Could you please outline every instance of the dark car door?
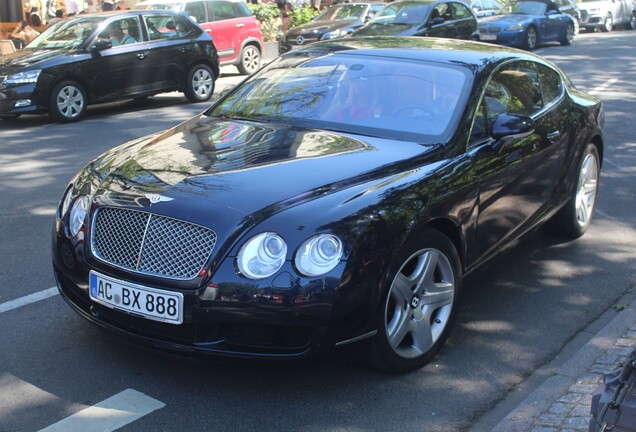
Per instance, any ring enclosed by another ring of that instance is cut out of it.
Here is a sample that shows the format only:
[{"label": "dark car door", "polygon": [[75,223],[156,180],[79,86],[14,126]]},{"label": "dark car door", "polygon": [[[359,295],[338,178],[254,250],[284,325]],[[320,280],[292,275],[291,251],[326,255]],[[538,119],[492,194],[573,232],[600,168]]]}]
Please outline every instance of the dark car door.
[{"label": "dark car door", "polygon": [[153,67],[153,73],[151,84],[153,91],[158,91],[182,86],[185,79],[186,68],[195,48],[192,40],[197,34],[196,26],[183,16],[172,14],[151,14],[143,17],[149,36],[150,41],[149,45],[150,49],[147,55],[147,64]]},{"label": "dark car door", "polygon": [[[495,72],[487,86],[473,127],[471,140],[476,169],[476,177],[480,179],[478,220],[473,248],[475,255],[470,258],[476,260],[499,245],[502,241],[517,234],[546,209],[555,193],[554,187],[561,172],[568,135],[565,131],[560,104],[564,103],[560,77],[552,70],[551,94],[544,90],[536,63],[518,61],[507,65]],[[495,119],[506,112],[531,116],[535,123],[534,131],[528,134],[508,137],[498,140],[490,137],[488,131]]]},{"label": "dark car door", "polygon": [[416,35],[421,36],[438,37],[447,38],[455,38],[457,35],[457,30],[452,19],[452,13],[447,3],[438,3],[431,9],[431,13],[427,24],[423,30]]},{"label": "dark car door", "polygon": [[148,78],[151,74],[151,66],[145,61],[148,53],[148,44],[143,38],[140,28],[139,16],[134,16],[115,19],[108,22],[103,32],[97,36],[102,39],[108,39],[110,35],[110,29],[116,27],[120,29],[124,35],[124,44],[120,44],[116,38],[110,38],[114,45],[110,48],[94,53],[91,61],[84,63],[82,73],[87,81],[91,83],[88,87],[93,96],[94,100],[103,100],[116,99],[126,95],[142,92],[149,88]]},{"label": "dark car door", "polygon": [[453,20],[453,24],[457,30],[456,38],[467,40],[477,36],[477,20],[473,13],[465,4],[457,2],[450,2],[449,5],[452,15]]}]

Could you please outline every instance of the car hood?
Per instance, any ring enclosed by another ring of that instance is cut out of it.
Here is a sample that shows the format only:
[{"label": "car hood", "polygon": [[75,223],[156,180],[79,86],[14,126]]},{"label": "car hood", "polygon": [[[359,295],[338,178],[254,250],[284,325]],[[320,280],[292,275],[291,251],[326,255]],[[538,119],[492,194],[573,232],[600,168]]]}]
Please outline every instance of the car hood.
[{"label": "car hood", "polygon": [[163,196],[170,200],[160,204],[168,213],[183,212],[186,207],[191,207],[192,214],[200,212],[202,200],[213,204],[205,207],[231,209],[251,218],[255,223],[278,211],[347,187],[366,182],[408,168],[417,156],[425,154],[437,146],[350,135],[254,122],[226,120],[201,115],[174,128],[157,135],[122,145],[104,154],[89,165],[100,187],[95,196],[103,202],[121,199],[125,202],[147,206],[151,195]]},{"label": "car hood", "polygon": [[313,21],[303,25],[290,29],[287,35],[290,36],[298,36],[302,34],[312,33],[319,34],[323,34],[327,32],[343,28],[360,26],[361,24],[359,20],[339,20],[331,21],[326,20],[322,21]]},{"label": "car hood", "polygon": [[533,20],[534,16],[530,15],[525,15],[520,14],[516,15],[495,15],[483,18],[479,20],[479,26],[483,27],[485,25],[496,27],[507,27],[511,25],[523,23],[529,23]]},{"label": "car hood", "polygon": [[0,57],[0,74],[9,73],[13,73],[25,69],[32,69],[46,67],[51,60],[68,54],[70,50],[34,49],[36,50],[25,49],[27,50],[20,51],[6,55]]},{"label": "car hood", "polygon": [[389,35],[402,36],[408,36],[414,34],[418,27],[417,25],[400,23],[401,24],[391,23],[370,23],[354,32],[351,36],[385,36]]}]

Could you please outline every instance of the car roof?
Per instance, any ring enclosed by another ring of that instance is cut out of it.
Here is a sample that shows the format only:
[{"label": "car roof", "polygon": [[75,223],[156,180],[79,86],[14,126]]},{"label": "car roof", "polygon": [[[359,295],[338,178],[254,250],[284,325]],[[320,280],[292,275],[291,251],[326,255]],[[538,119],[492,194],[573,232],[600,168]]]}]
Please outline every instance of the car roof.
[{"label": "car roof", "polygon": [[304,52],[318,53],[323,51],[329,53],[345,52],[348,54],[430,61],[455,65],[462,65],[476,71],[514,59],[537,61],[544,64],[552,64],[536,55],[522,50],[479,42],[439,38],[387,37],[382,36],[376,37],[355,37],[337,40],[314,43],[298,50],[293,51],[292,55],[300,55]]}]

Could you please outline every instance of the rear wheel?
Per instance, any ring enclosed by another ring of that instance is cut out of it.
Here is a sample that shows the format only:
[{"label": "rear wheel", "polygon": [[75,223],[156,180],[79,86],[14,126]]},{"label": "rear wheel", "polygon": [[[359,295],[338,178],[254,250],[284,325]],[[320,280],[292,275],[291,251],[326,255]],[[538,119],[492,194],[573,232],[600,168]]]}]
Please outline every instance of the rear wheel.
[{"label": "rear wheel", "polygon": [[378,333],[369,343],[368,361],[375,367],[391,373],[402,373],[417,370],[429,362],[439,350],[447,338],[453,323],[461,285],[460,259],[452,242],[438,230],[426,229],[404,251],[396,260],[396,264],[387,276],[387,280],[390,284],[383,295],[377,318]]},{"label": "rear wheel", "polygon": [[631,30],[636,30],[636,12],[632,12],[628,25],[628,28]]},{"label": "rear wheel", "polygon": [[215,79],[212,70],[207,66],[199,63],[191,68],[188,74],[184,92],[186,98],[192,102],[203,102],[209,100],[213,93],[215,85]]},{"label": "rear wheel", "polygon": [[81,85],[73,81],[64,81],[55,86],[51,94],[49,105],[49,112],[51,117],[56,121],[66,123],[78,121],[83,117],[86,111],[87,99],[85,91]]},{"label": "rear wheel", "polygon": [[252,45],[248,45],[243,48],[241,54],[240,61],[237,66],[238,69],[241,74],[248,75],[253,73],[258,70],[261,64],[261,52],[256,46]]},{"label": "rear wheel", "polygon": [[574,39],[575,30],[574,29],[574,25],[570,24],[568,24],[563,37],[560,41],[561,45],[567,46],[572,44]]},{"label": "rear wheel", "polygon": [[536,48],[537,44],[537,32],[535,27],[534,26],[530,26],[527,30],[525,40],[524,47],[526,50],[530,50],[530,51]]},{"label": "rear wheel", "polygon": [[579,18],[574,17],[574,35],[578,35],[580,32],[580,25]]},{"label": "rear wheel", "polygon": [[583,235],[588,228],[591,222],[596,201],[600,171],[600,159],[598,151],[595,145],[589,143],[579,164],[578,179],[577,185],[566,205],[551,219],[547,223],[546,228],[551,232],[573,238],[577,238]]},{"label": "rear wheel", "polygon": [[611,32],[613,28],[613,18],[611,14],[608,14],[605,18],[603,24],[600,28],[602,32]]}]

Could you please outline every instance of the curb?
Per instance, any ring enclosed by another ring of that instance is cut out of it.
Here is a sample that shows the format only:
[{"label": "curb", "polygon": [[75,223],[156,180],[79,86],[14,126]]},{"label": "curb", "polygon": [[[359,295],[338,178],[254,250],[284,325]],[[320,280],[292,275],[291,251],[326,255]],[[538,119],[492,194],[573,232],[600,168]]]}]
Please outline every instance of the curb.
[{"label": "curb", "polygon": [[[591,396],[597,388],[603,372],[597,369],[589,371],[599,361],[607,366],[608,371],[618,366],[617,362],[618,356],[608,361],[606,354],[636,323],[636,297],[630,292],[618,300],[617,304],[629,303],[628,307],[618,313],[612,307],[567,344],[551,363],[539,369],[519,386],[534,387],[530,394],[520,401],[518,393],[512,392],[501,402],[479,419],[467,432],[526,432],[538,430],[581,430],[580,427],[561,428],[555,421],[553,426],[548,428],[538,428],[534,425],[540,417],[545,418],[548,414],[552,415],[551,406],[566,401],[573,390],[582,395],[578,405],[585,404],[585,419],[589,422]],[[588,340],[570,356],[567,355],[579,338],[587,336]],[[564,419],[567,414],[553,414]]]}]

